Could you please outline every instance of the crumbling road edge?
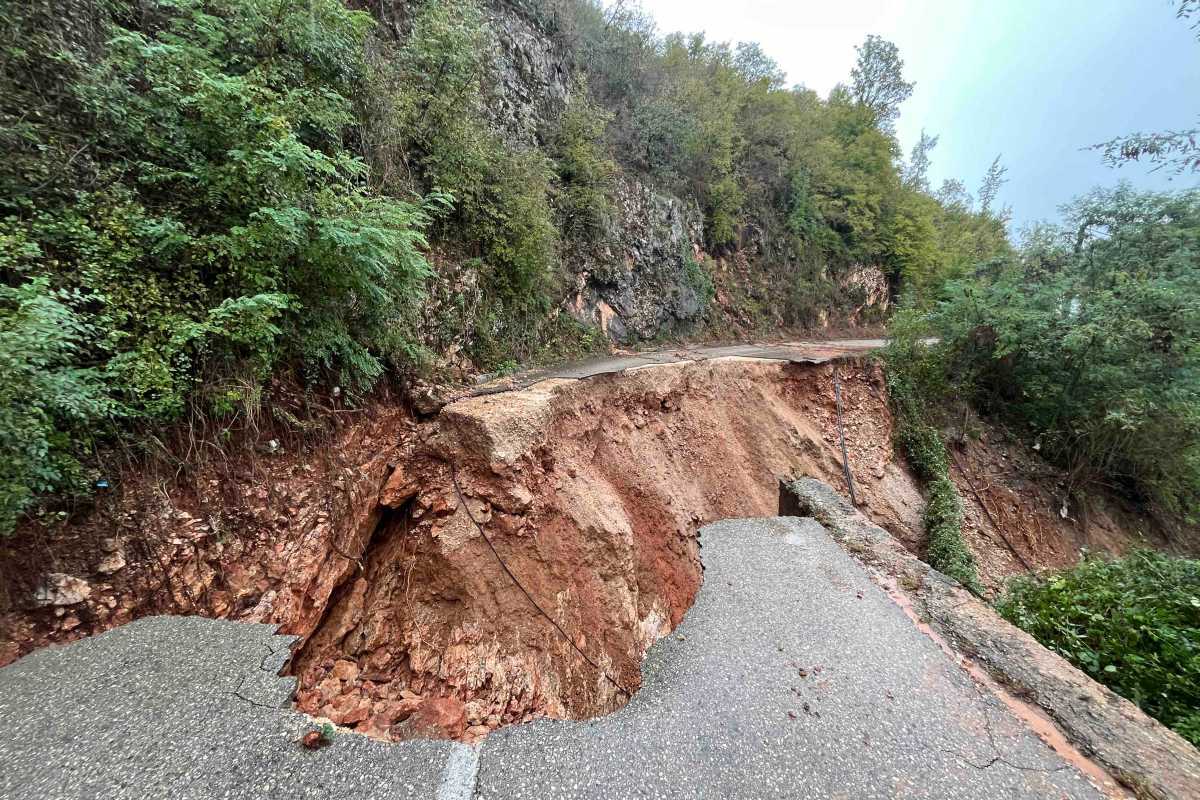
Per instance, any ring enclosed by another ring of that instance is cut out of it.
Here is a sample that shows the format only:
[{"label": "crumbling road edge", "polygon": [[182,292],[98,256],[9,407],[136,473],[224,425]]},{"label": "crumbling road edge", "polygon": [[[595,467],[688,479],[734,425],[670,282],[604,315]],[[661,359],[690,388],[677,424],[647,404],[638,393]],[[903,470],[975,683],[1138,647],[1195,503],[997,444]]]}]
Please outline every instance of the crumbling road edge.
[{"label": "crumbling road edge", "polygon": [[844,548],[869,567],[890,578],[934,631],[985,669],[999,683],[1045,712],[1077,748],[1108,770],[1139,797],[1160,800],[1200,800],[1200,752],[1186,740],[1042,646],[1029,635],[1004,620],[984,602],[967,592],[961,585],[918,559],[883,529],[873,524],[824,482],[804,477],[780,480],[780,514],[815,517]]}]

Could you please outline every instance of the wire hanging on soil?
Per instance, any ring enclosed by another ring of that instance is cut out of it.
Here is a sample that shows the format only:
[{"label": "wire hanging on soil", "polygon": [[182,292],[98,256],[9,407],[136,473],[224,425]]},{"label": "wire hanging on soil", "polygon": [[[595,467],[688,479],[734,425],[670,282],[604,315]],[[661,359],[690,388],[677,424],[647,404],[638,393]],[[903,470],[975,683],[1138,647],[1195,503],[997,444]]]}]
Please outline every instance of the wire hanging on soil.
[{"label": "wire hanging on soil", "polygon": [[619,691],[627,697],[632,697],[632,692],[627,689],[579,647],[555,619],[551,617],[534,598],[508,566],[485,531],[482,525],[475,517],[466,501],[457,477],[457,467],[452,463],[450,464],[452,480],[458,500],[466,512],[468,517],[490,549],[503,570],[524,595],[532,606],[551,624],[578,655],[598,672]]}]

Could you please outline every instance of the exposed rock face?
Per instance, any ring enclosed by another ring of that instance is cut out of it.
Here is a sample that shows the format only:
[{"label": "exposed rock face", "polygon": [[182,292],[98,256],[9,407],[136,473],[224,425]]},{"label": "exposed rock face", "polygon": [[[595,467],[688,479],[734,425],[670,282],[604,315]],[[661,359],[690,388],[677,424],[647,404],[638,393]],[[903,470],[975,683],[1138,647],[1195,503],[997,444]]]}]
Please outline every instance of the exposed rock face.
[{"label": "exposed rock face", "polygon": [[[624,344],[692,333],[704,317],[714,287],[698,261],[703,243],[703,214],[693,198],[673,196],[631,171],[621,172],[611,196],[613,214],[598,241],[563,241],[562,261],[567,273],[574,278],[560,307],[583,324],[598,327],[615,343]],[[543,150],[577,90],[576,69],[559,38],[553,11],[537,0],[489,0],[484,8],[490,35],[489,92],[483,121],[515,148]],[[474,318],[485,303],[476,272],[451,259],[438,262],[437,279],[431,282],[424,330],[429,348],[439,353],[447,365],[470,371],[462,350],[468,350]],[[733,330],[756,331],[782,324],[778,268],[765,252],[759,229],[749,220],[732,259],[739,263],[735,295],[753,297],[753,302],[729,302],[717,295],[716,311]],[[847,307],[822,310],[816,319],[788,323],[819,327],[875,325],[889,303],[887,281],[877,267],[864,266],[837,277],[847,298]]]},{"label": "exposed rock face", "polygon": [[[688,261],[702,237],[702,219],[699,209],[652,188],[633,177],[623,177],[613,197],[615,213],[603,242],[586,252],[570,251],[563,256],[569,269],[576,273],[576,293],[567,309],[582,322],[599,326],[616,342],[625,343],[688,330],[702,313],[705,298]],[[495,101],[489,109],[493,123],[519,146],[535,146],[546,130],[554,126],[571,99],[572,79],[567,61],[551,34],[552,23],[537,4],[526,0],[493,0],[487,8],[488,23],[495,35],[492,61]]]},{"label": "exposed rock face", "polygon": [[530,146],[537,143],[539,133],[547,123],[557,119],[567,104],[570,94],[570,81],[563,54],[548,31],[549,20],[543,19],[540,6],[528,0],[492,0],[485,9],[488,23],[495,35],[492,62],[495,81],[495,102],[488,110],[493,122],[516,142]]},{"label": "exposed rock face", "polygon": [[887,277],[878,266],[858,265],[845,274],[842,279],[843,288],[852,294],[852,306],[846,313],[846,321],[854,326],[869,322],[866,315],[874,315],[878,320],[887,312],[891,304],[890,287]]},{"label": "exposed rock face", "polygon": [[706,299],[693,262],[698,252],[696,243],[702,241],[702,220],[699,210],[628,177],[620,182],[616,197],[616,214],[604,243],[591,252],[574,253],[570,260],[576,272],[576,294],[568,309],[582,323],[598,325],[616,342],[626,343],[687,330],[702,315]]}]

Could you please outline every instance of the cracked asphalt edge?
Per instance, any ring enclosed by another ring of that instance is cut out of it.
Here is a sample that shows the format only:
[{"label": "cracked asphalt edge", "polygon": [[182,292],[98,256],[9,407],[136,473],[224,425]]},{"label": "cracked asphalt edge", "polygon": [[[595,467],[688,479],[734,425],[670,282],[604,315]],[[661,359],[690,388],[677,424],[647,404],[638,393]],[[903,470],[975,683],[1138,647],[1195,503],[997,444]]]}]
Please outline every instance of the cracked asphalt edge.
[{"label": "cracked asphalt edge", "polygon": [[504,377],[492,377],[474,386],[452,394],[443,400],[446,405],[461,399],[525,390],[549,380],[585,380],[644,368],[686,363],[697,363],[732,358],[741,358],[815,365],[864,358],[884,345],[883,339],[818,340],[732,345],[681,345],[669,348],[627,353],[549,367],[532,369]]},{"label": "cracked asphalt edge", "polygon": [[871,522],[827,484],[809,477],[781,478],[781,514],[813,517],[824,525],[834,539],[871,571],[875,579],[906,598],[918,618],[1010,695],[1040,711],[1072,747],[1139,797],[1157,800],[1200,800],[1200,752],[1186,740],[1039,644],[1036,640],[999,616],[991,607],[951,579],[920,560],[883,529]]}]

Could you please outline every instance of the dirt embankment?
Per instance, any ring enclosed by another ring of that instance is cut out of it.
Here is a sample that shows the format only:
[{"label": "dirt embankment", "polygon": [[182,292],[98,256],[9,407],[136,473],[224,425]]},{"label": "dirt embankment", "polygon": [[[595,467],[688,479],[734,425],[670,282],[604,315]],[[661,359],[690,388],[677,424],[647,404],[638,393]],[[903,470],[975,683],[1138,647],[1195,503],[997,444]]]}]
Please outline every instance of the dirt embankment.
[{"label": "dirt embankment", "polygon": [[977,560],[981,582],[988,591],[998,591],[1012,575],[1070,566],[1078,561],[1081,550],[1121,554],[1134,547],[1151,547],[1194,557],[1200,549],[1195,530],[1169,530],[1156,520],[1143,515],[1117,497],[1094,492],[1083,499],[1069,495],[1063,471],[1046,463],[1037,453],[1002,430],[980,420],[972,420],[973,434],[964,441],[951,437],[951,476],[964,502],[963,535]]},{"label": "dirt embankment", "polygon": [[[379,407],[357,417],[321,452],[265,453],[237,467],[170,487],[139,479],[95,514],[50,536],[15,539],[2,560],[13,563],[17,548],[36,548],[38,567],[11,591],[0,664],[42,644],[79,638],[148,613],[189,613],[275,623],[303,638],[289,669],[299,678],[298,705],[304,710],[383,739],[430,735],[475,739],[497,727],[536,716],[586,717],[616,709],[639,684],[641,658],[652,643],[679,623],[703,579],[695,531],[720,518],[771,515],[777,511],[779,476],[812,475],[844,489],[835,415],[834,370],[841,376],[847,445],[862,509],[906,546],[919,553],[922,497],[893,452],[891,422],[879,368],[861,359],[818,365],[725,358],[645,367],[583,380],[549,379],[522,390],[459,400],[428,419],[414,420],[394,407]],[[1072,524],[1034,491],[1025,517],[1008,517],[996,498],[1008,479],[987,470],[989,486],[980,487],[981,456],[967,452],[963,464],[976,482],[974,493],[956,473],[968,502],[969,536],[991,584],[1026,561],[1041,566],[1068,562],[1084,537],[1059,530]],[[1040,522],[1031,535],[1029,513]]]},{"label": "dirt embankment", "polygon": [[[413,440],[380,498],[389,511],[355,574],[349,578],[295,658],[301,708],[382,735],[402,736],[429,720],[418,713],[426,697],[443,697],[435,723],[475,738],[500,725],[537,716],[586,717],[616,709],[639,683],[641,658],[652,643],[679,623],[701,584],[696,529],[718,518],[774,514],[778,501],[777,476],[799,471],[839,481],[830,369],[760,361],[724,360],[650,367],[583,381],[549,379],[523,391],[468,399],[451,405]],[[908,505],[897,508],[889,483],[907,485],[890,455],[890,426],[877,370],[860,365],[844,371],[843,388],[855,422],[849,435],[865,498],[894,526],[910,525],[920,498],[909,490]],[[502,568],[475,523],[482,525],[504,563],[598,670],[543,617]]]}]

